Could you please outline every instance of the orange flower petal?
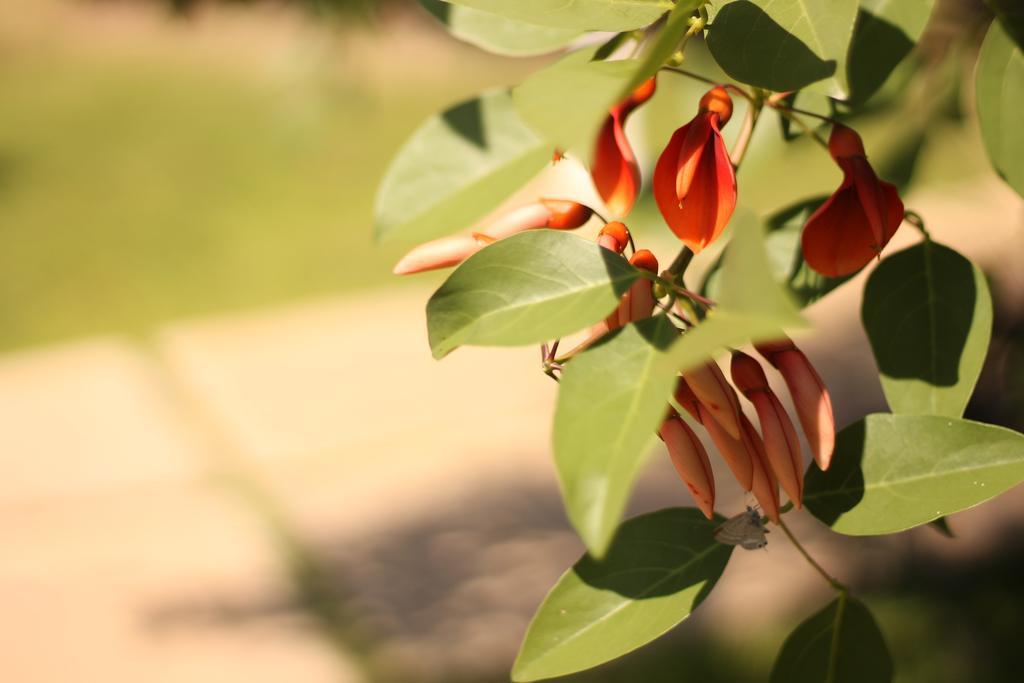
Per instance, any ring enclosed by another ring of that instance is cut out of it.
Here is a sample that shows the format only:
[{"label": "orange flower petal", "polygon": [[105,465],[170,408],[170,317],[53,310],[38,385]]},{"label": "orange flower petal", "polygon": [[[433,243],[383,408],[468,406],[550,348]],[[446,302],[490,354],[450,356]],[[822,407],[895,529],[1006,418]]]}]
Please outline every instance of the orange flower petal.
[{"label": "orange flower petal", "polygon": [[[720,236],[733,212],[736,204],[736,186],[734,172],[713,114],[699,114],[698,118],[676,131],[659,158],[654,174],[653,189],[656,202],[666,222],[679,239],[696,253],[700,251]],[[698,134],[702,129],[707,131],[702,145],[694,144],[701,139]],[[706,129],[702,128],[701,120],[708,122]],[[681,190],[685,190],[685,196],[680,195]]]},{"label": "orange flower petal", "polygon": [[611,213],[619,217],[627,216],[635,202],[640,185],[640,172],[635,155],[625,135],[623,117],[617,111],[607,117],[598,135],[591,168],[591,174],[596,188]]},{"label": "orange flower petal", "polygon": [[840,277],[854,273],[869,263],[877,254],[874,237],[860,201],[852,185],[845,182],[843,186],[815,211],[807,221],[802,236],[803,257],[809,267],[821,274],[830,277]]}]

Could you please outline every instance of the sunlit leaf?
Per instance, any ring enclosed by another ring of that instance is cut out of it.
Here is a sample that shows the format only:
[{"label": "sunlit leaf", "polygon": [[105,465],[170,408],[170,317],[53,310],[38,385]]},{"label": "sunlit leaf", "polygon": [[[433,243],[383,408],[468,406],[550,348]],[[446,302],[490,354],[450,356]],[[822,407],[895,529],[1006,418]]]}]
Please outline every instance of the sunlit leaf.
[{"label": "sunlit leaf", "polygon": [[538,25],[502,16],[467,6],[455,5],[439,0],[418,0],[435,17],[445,25],[449,32],[457,38],[492,53],[509,56],[527,56],[547,53],[563,48],[582,34],[581,30]]},{"label": "sunlit leaf", "polygon": [[712,19],[707,38],[708,45],[717,62],[729,76],[742,82],[776,91],[796,90],[823,80],[816,88],[832,96],[843,98],[847,94],[846,71],[846,56],[857,14],[858,0],[731,0],[722,4]]},{"label": "sunlit leaf", "polygon": [[[830,278],[822,275],[807,266],[802,256],[801,239],[802,230],[808,218],[827,197],[816,197],[798,203],[777,212],[767,219],[767,232],[764,237],[764,246],[773,280],[784,287],[800,307],[804,307],[816,301],[847,281],[850,277]],[[713,300],[719,296],[721,266],[729,250],[727,246],[722,257],[710,268],[701,290]]]},{"label": "sunlit leaf", "polygon": [[725,520],[717,517],[709,522],[695,509],[668,509],[634,518],[624,523],[606,558],[600,561],[585,556],[559,580],[538,610],[530,626],[512,672],[513,681],[530,681],[562,675],[589,668],[618,657],[656,638],[687,617],[709,593],[724,570],[733,548],[715,542],[712,531]]},{"label": "sunlit leaf", "polygon": [[622,31],[643,27],[653,22],[674,6],[671,0],[574,0],[553,2],[549,0],[445,0],[451,3],[479,9],[506,17],[540,25],[581,30]]},{"label": "sunlit leaf", "polygon": [[553,428],[554,455],[569,518],[592,555],[599,557],[605,553],[625,508],[636,477],[649,452],[659,426],[664,417],[676,379],[676,370],[664,352],[679,334],[663,315],[624,328],[567,363],[561,381]]},{"label": "sunlit leaf", "polygon": [[658,70],[675,51],[689,28],[689,20],[699,6],[703,4],[703,0],[678,0],[677,4],[668,17],[657,36],[645,52],[627,86],[619,95],[619,99],[624,99],[632,89],[638,86],[647,79],[656,74]]},{"label": "sunlit leaf", "polygon": [[773,667],[769,683],[886,683],[892,680],[894,673],[893,662],[883,636],[872,615],[862,603],[847,596],[840,596],[826,607],[803,622],[788,636]]},{"label": "sunlit leaf", "polygon": [[807,471],[803,503],[814,515],[838,532],[851,535],[877,535],[901,531],[974,506],[1002,493],[1024,480],[1024,435],[1004,428],[965,420],[938,416],[873,414],[842,430],[837,437],[831,468],[824,473],[813,466]]},{"label": "sunlit leaf", "polygon": [[533,230],[498,241],[472,256],[459,266],[434,294],[427,304],[428,337],[434,356],[439,358],[461,345],[525,345],[559,337],[581,329],[602,319],[617,305],[619,298],[637,276],[637,271],[618,255],[578,236],[553,230]]},{"label": "sunlit leaf", "polygon": [[984,363],[992,328],[992,304],[985,278],[981,270],[954,250],[937,243],[927,241],[887,257],[872,273],[863,292],[862,317],[878,366],[884,391],[891,409],[895,413],[926,414],[960,417],[964,412]]},{"label": "sunlit leaf", "polygon": [[1024,50],[1024,4],[1017,0],[985,0],[1007,33],[1015,42],[1018,48]]},{"label": "sunlit leaf", "polygon": [[548,67],[535,73],[513,91],[515,106],[523,121],[553,146],[563,150],[574,150],[586,159],[591,155],[596,135],[611,106],[621,99],[622,93],[628,91],[628,87],[639,66],[638,60],[592,61],[596,48],[575,51]]},{"label": "sunlit leaf", "polygon": [[1020,195],[1024,197],[1024,126],[1020,124],[1021,114],[1024,109],[1024,55],[1021,47],[1014,43],[1000,22],[993,22],[986,35],[979,57],[976,75],[976,103],[980,128],[990,161],[1000,176]]},{"label": "sunlit leaf", "polygon": [[518,117],[508,91],[494,91],[454,106],[430,119],[417,130],[398,152],[381,183],[375,204],[376,238],[381,239],[400,237],[408,241],[421,241],[463,229],[491,211],[544,167],[550,160],[551,146],[530,130]]}]

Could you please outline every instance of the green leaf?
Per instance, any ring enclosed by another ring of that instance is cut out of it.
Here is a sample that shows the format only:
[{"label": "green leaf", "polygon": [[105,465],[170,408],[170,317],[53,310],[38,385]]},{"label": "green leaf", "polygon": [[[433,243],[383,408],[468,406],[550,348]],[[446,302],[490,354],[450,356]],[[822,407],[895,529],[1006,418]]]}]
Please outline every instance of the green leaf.
[{"label": "green leaf", "polygon": [[535,73],[513,91],[513,97],[518,114],[534,131],[549,142],[549,147],[575,151],[589,160],[598,130],[607,116],[609,108],[621,99],[622,94],[628,87],[640,64],[638,60],[591,61],[597,48],[589,48],[571,53],[552,65]]},{"label": "green leaf", "polygon": [[623,512],[636,477],[647,457],[659,426],[664,418],[676,380],[676,370],[665,354],[666,348],[678,338],[678,331],[663,315],[626,327],[585,351],[567,364],[561,378],[553,431],[554,455],[569,518],[592,555],[599,558],[605,554]]},{"label": "green leaf", "polygon": [[895,68],[912,49],[920,36],[931,13],[935,0],[861,0],[856,26],[847,59],[847,73],[850,93],[848,98],[851,102],[862,103],[878,90]]},{"label": "green leaf", "polygon": [[894,673],[893,662],[881,631],[871,614],[862,603],[843,594],[826,607],[803,622],[788,636],[771,671],[770,683],[886,683],[892,680]]},{"label": "green leaf", "polygon": [[979,57],[976,78],[976,102],[981,132],[990,161],[997,172],[1019,195],[1024,196],[1024,127],[1020,123],[1021,113],[1024,109],[1024,55],[1021,47],[1015,44],[1000,22],[993,22],[985,38]]},{"label": "green leaf", "polygon": [[714,16],[707,35],[708,47],[718,63],[729,76],[744,83],[776,91],[796,90],[820,81],[825,81],[818,89],[834,97],[844,98],[847,94],[846,71],[846,56],[857,14],[859,0],[732,0],[722,5]]},{"label": "green leaf", "polygon": [[[807,266],[802,256],[801,234],[808,218],[828,197],[821,196],[792,205],[775,213],[767,219],[768,232],[763,239],[772,279],[783,286],[801,308],[805,307],[823,297],[852,277],[830,278],[819,274]],[[718,299],[721,276],[721,266],[728,251],[727,246],[722,257],[710,268],[701,289],[711,299]]]},{"label": "green leaf", "polygon": [[491,211],[544,167],[550,160],[551,146],[535,134],[520,120],[507,91],[493,91],[459,104],[430,119],[417,130],[398,152],[381,183],[376,200],[376,238],[382,239],[400,236],[410,241],[421,241],[463,229]]},{"label": "green leaf", "polygon": [[673,54],[689,28],[689,20],[697,8],[703,4],[704,0],[678,0],[677,4],[668,17],[657,36],[645,53],[628,85],[621,91],[616,99],[624,99],[634,89],[649,78],[655,75],[658,71]]},{"label": "green leaf", "polygon": [[851,535],[878,535],[901,531],[974,506],[1000,494],[1024,480],[1024,435],[1001,427],[940,416],[872,414],[838,433],[832,465],[825,473],[812,466],[806,474],[804,504],[815,516],[838,532]]},{"label": "green leaf", "polygon": [[981,270],[954,250],[937,243],[927,241],[887,257],[872,273],[865,287],[862,308],[862,319],[878,365],[883,389],[891,409],[895,413],[942,415],[952,417],[962,417],[982,368],[990,339],[992,323],[992,304],[985,278]]},{"label": "green leaf", "polygon": [[985,0],[1007,33],[1015,42],[1018,48],[1024,49],[1024,4],[1017,0]]},{"label": "green leaf", "polygon": [[732,236],[717,277],[716,298],[718,304],[696,328],[690,330],[668,351],[677,370],[684,370],[694,367],[713,357],[725,347],[742,345],[748,342],[774,338],[786,327],[805,327],[806,323],[789,296],[773,278],[771,266],[766,253],[760,220],[750,210],[739,208],[732,219]]},{"label": "green leaf", "polygon": [[717,291],[717,301],[723,311],[767,319],[781,326],[806,325],[791,297],[774,278],[772,265],[767,255],[762,224],[757,215],[748,209],[740,207],[732,218],[732,235],[721,269]]},{"label": "green leaf", "polygon": [[574,0],[554,2],[550,0],[446,0],[454,4],[484,10],[501,16],[546,26],[592,31],[624,31],[643,27],[653,22],[674,6],[671,0]]},{"label": "green leaf", "polygon": [[499,241],[474,254],[457,268],[427,302],[428,337],[434,356],[439,359],[460,345],[525,345],[559,337],[579,330],[602,319],[617,306],[620,297],[637,277],[637,271],[618,255],[578,236],[553,230],[531,230]]},{"label": "green leaf", "polygon": [[709,593],[724,570],[733,548],[715,542],[712,531],[725,520],[717,517],[709,522],[695,509],[668,509],[634,518],[624,523],[607,557],[601,562],[585,556],[562,577],[546,598],[533,619],[513,668],[512,681],[530,681],[562,675],[589,668],[618,657],[656,638],[686,618]]},{"label": "green leaf", "polygon": [[537,25],[464,6],[453,5],[441,0],[419,0],[420,4],[446,27],[451,34],[457,38],[489,52],[507,56],[530,56],[560,50],[582,34],[580,30]]}]

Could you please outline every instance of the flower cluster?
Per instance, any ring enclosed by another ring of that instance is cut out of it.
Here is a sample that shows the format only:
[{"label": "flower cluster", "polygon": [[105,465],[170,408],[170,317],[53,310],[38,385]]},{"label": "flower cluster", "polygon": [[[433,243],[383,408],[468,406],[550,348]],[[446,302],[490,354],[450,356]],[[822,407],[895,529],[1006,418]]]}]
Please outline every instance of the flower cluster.
[{"label": "flower cluster", "polygon": [[[716,483],[708,454],[692,425],[703,428],[740,486],[753,494],[770,520],[779,521],[780,489],[800,508],[804,483],[803,457],[797,429],[771,387],[761,362],[743,352],[733,351],[728,379],[715,361],[680,374],[673,401],[658,432],[678,473],[704,515],[713,516]],[[730,86],[714,86],[700,99],[695,117],[674,132],[657,161],[651,184],[655,201],[668,227],[689,251],[697,254],[722,237],[737,204],[736,166],[721,132],[734,116]],[[827,150],[844,175],[837,190],[809,217],[802,234],[803,257],[810,267],[829,278],[851,275],[878,256],[902,222],[905,210],[894,186],[880,180],[868,162],[860,136],[834,120]],[[645,273],[622,296],[617,307],[591,329],[579,345],[558,357],[545,346],[545,370],[555,378],[562,365],[613,330],[654,315],[661,308],[676,321],[680,334],[701,322],[681,301],[688,300],[709,309],[714,304],[683,288],[680,272],[659,273],[659,261],[650,250],[636,249],[625,223],[606,220],[595,241]],[[602,215],[572,200],[544,198],[505,213],[478,232],[439,239],[416,247],[397,263],[395,273],[406,274],[453,266],[493,242],[522,231],[539,228],[573,230]],[[652,77],[610,110],[595,139],[590,175],[607,211],[617,219],[628,217],[641,188],[641,171],[625,131],[626,118],[656,94],[656,81]],[[789,339],[782,338],[753,346],[757,352],[784,380],[814,461],[822,470],[829,468],[836,434],[830,396],[821,378],[808,359]],[[740,395],[752,406],[758,427],[744,413]],[[782,108],[779,100],[756,103]],[[749,139],[749,127],[739,138]]]}]

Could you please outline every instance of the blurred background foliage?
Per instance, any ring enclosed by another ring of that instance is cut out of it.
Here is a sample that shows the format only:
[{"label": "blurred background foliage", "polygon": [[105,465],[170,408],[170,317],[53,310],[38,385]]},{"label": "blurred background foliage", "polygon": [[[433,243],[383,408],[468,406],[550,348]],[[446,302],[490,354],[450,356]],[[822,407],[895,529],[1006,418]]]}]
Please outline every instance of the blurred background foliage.
[{"label": "blurred background foliage", "polygon": [[[514,84],[544,61],[501,59],[455,44],[417,4],[407,0],[299,0],[277,4],[223,0],[232,11],[199,28],[192,19],[213,3],[196,0],[79,0],[74,12],[113,11],[122,4],[160,4],[179,15],[169,26],[118,29],[116,15],[53,30],[54,2],[14,2],[0,3],[0,347],[13,349],[86,335],[119,332],[145,334],[168,320],[395,285],[389,270],[398,252],[371,244],[373,192],[390,158],[409,133],[431,113],[489,86]],[[861,594],[880,619],[905,683],[1002,683],[1018,678],[1016,643],[1024,629],[1024,529],[1009,529],[1000,551],[957,566],[900,555],[884,578],[863,578]],[[970,115],[969,83],[979,39],[990,14],[979,0],[941,1],[924,40],[883,89],[856,116],[871,149],[886,149],[879,166],[904,187],[968,181],[991,174]],[[803,614],[741,641],[684,625],[664,640],[609,666],[567,680],[583,682],[674,681],[744,682],[764,679],[778,645]],[[762,125],[741,177],[748,205],[766,212],[833,188],[838,176],[827,158],[806,142],[784,142],[777,126]],[[998,317],[993,364],[967,416],[1022,427],[1024,326],[1018,316]],[[666,79],[660,96],[636,118],[640,158],[651,163],[667,133],[691,116],[697,86]],[[295,571],[301,600],[293,607],[321,621],[326,633],[347,639],[349,611],[332,607],[346,571],[325,561],[331,572]],[[464,507],[454,507],[432,527],[387,542],[397,549],[448,532],[466,518]],[[637,234],[661,229],[649,198],[636,213]],[[505,661],[465,683],[507,680]],[[690,67],[712,74],[715,67],[695,44]],[[419,571],[418,557],[400,554],[391,560],[411,574]],[[438,567],[436,579],[454,592],[459,584]],[[282,48],[280,30],[302,36]],[[419,674],[407,671],[394,681],[417,681]],[[373,634],[358,647],[373,651]],[[281,4],[301,6],[302,12],[281,10]],[[560,516],[553,490],[549,502]]]}]

